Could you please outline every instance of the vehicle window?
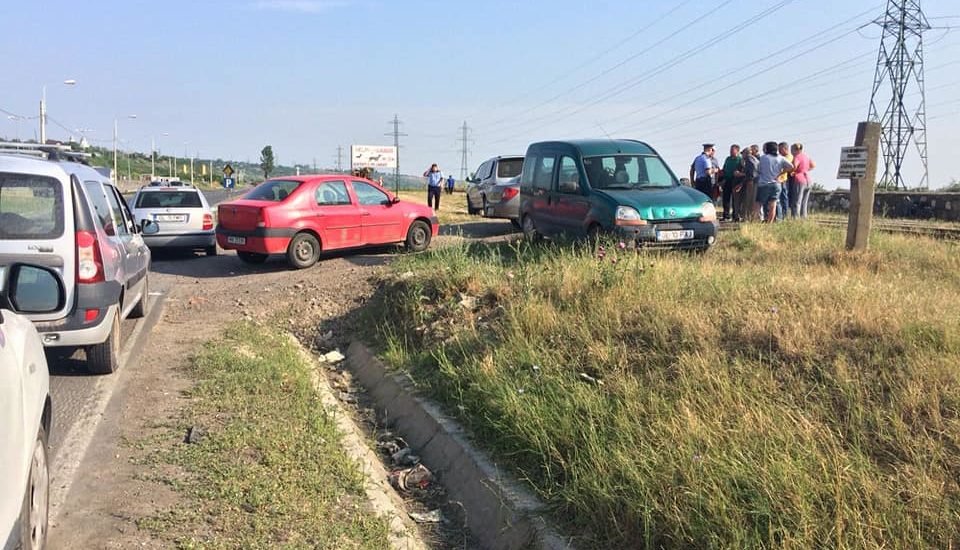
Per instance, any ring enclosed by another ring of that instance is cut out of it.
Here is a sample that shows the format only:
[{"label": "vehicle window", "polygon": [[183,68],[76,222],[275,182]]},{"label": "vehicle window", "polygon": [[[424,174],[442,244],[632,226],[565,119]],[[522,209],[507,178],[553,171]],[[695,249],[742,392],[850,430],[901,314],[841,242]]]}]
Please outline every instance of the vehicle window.
[{"label": "vehicle window", "polygon": [[85,181],[84,185],[87,191],[88,196],[93,204],[96,216],[107,235],[114,236],[116,233],[114,228],[115,224],[113,213],[105,196],[100,182],[94,181]]},{"label": "vehicle window", "polygon": [[340,205],[350,205],[351,201],[344,181],[331,181],[324,183],[317,187],[315,195],[317,204],[321,206]]},{"label": "vehicle window", "polygon": [[302,182],[287,180],[272,180],[261,184],[245,196],[246,199],[253,200],[262,200],[267,201],[280,202],[284,200],[300,186]]},{"label": "vehicle window", "polygon": [[369,184],[359,181],[353,181],[352,183],[358,199],[358,203],[362,205],[384,205],[390,202],[389,198],[384,192]]},{"label": "vehicle window", "polygon": [[497,178],[512,178],[521,174],[523,166],[523,159],[501,159],[497,164]]},{"label": "vehicle window", "polygon": [[137,197],[134,208],[202,208],[202,202],[198,191],[179,191],[157,191],[141,192]]},{"label": "vehicle window", "polygon": [[24,174],[0,173],[0,239],[52,239],[61,236],[64,230],[62,186],[56,179]]},{"label": "vehicle window", "polygon": [[[563,192],[580,194],[579,182],[580,178],[576,162],[574,159],[568,156],[563,156],[561,159],[558,175],[559,189]],[[572,183],[576,185],[576,191],[563,191],[563,183]]]},{"label": "vehicle window", "polygon": [[112,216],[115,221],[116,232],[120,235],[126,235],[132,232],[132,227],[128,224],[128,220],[124,217],[122,208],[115,194],[110,186],[104,186],[107,200],[110,206]]},{"label": "vehicle window", "polygon": [[136,222],[130,211],[125,199],[119,191],[119,190],[112,186],[108,186],[118,202],[122,214],[129,231],[135,234],[136,230]]},{"label": "vehicle window", "polygon": [[533,185],[533,177],[534,167],[539,164],[539,157],[531,156],[533,157],[527,157],[528,161],[524,163],[521,178],[521,187],[528,187]]},{"label": "vehicle window", "polygon": [[552,190],[553,173],[555,162],[555,156],[544,156],[538,158],[533,173],[533,186],[537,189],[548,190]]},{"label": "vehicle window", "polygon": [[610,155],[584,158],[584,166],[590,186],[599,189],[622,189],[656,187],[668,187],[678,184],[660,157],[644,155]]}]

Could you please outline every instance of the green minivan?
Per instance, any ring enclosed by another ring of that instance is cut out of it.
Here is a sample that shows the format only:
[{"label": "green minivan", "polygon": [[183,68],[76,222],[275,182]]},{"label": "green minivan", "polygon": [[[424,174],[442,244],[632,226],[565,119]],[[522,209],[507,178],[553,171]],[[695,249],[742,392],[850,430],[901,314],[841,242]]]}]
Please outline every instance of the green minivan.
[{"label": "green minivan", "polygon": [[681,185],[672,171],[654,149],[645,143],[633,140],[596,139],[590,140],[541,142],[530,145],[526,153],[520,184],[520,218],[524,235],[530,239],[560,236],[581,237],[611,234],[640,246],[706,250],[715,242],[718,229],[716,209],[709,197],[694,189]]}]

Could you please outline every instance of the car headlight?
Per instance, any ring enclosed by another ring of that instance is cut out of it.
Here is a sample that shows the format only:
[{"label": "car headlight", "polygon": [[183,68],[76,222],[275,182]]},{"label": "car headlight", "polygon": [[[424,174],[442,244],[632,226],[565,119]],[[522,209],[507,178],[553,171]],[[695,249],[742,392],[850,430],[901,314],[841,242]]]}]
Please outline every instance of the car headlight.
[{"label": "car headlight", "polygon": [[699,219],[700,222],[711,222],[717,220],[717,214],[715,205],[711,202],[707,202],[702,205],[701,211],[701,215]]},{"label": "car headlight", "polygon": [[647,223],[635,208],[627,206],[618,206],[616,211],[615,220],[615,225],[622,226],[633,226],[646,225]]}]

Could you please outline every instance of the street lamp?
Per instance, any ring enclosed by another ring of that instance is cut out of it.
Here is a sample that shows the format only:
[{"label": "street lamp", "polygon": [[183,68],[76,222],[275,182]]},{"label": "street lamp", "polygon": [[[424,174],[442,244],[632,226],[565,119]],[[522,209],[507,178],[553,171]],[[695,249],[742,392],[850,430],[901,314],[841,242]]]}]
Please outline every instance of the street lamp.
[{"label": "street lamp", "polygon": [[[46,85],[42,85],[42,95],[40,105],[40,144],[46,144],[46,122],[47,118],[46,97]],[[67,79],[63,81],[64,85],[72,86],[78,82],[74,79]]]},{"label": "street lamp", "polygon": [[[119,183],[117,162],[118,156],[118,119],[115,117],[114,124],[113,142],[114,148],[113,171],[115,179],[115,183]],[[132,119],[136,119],[138,115],[132,114],[125,118]]]},{"label": "street lamp", "polygon": [[20,122],[24,117],[16,115],[7,115],[7,119],[11,121],[15,124],[15,140],[19,142],[20,138],[19,137],[19,130]]}]

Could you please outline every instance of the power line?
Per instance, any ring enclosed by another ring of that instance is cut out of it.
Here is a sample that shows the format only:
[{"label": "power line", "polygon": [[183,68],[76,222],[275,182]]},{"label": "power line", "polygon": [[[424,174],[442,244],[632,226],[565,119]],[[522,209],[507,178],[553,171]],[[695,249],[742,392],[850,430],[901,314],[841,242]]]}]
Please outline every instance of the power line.
[{"label": "power line", "polygon": [[465,120],[461,128],[462,136],[457,140],[461,145],[461,164],[460,177],[461,181],[465,181],[467,177],[468,167],[469,143],[472,141],[468,138],[468,134],[471,129],[468,126]]},{"label": "power line", "polygon": [[390,136],[392,135],[394,139],[394,145],[396,152],[395,179],[395,190],[399,195],[400,169],[400,145],[399,138],[407,136],[408,134],[400,132],[400,125],[403,123],[399,119],[396,113],[392,121],[388,121],[388,124],[392,124],[393,128],[392,132],[384,134]]}]

